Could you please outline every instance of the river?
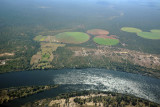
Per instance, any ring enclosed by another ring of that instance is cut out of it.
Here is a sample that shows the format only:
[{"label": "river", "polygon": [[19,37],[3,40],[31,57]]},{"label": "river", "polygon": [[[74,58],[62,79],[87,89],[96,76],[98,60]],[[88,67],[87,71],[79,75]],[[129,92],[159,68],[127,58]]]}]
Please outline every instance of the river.
[{"label": "river", "polygon": [[0,84],[0,88],[4,88],[20,86],[37,85],[62,84],[59,88],[40,93],[35,95],[20,99],[15,100],[9,103],[12,104],[17,104],[15,105],[23,104],[26,102],[28,102],[44,98],[52,97],[65,92],[84,90],[92,90],[109,91],[121,93],[134,95],[138,97],[146,99],[160,104],[160,79],[152,78],[153,77],[144,76],[137,74],[128,73],[124,72],[114,71],[103,69],[90,68],[86,69],[72,69],[52,70],[37,70],[29,71],[15,72],[3,74],[0,75],[0,79],[1,83]]}]

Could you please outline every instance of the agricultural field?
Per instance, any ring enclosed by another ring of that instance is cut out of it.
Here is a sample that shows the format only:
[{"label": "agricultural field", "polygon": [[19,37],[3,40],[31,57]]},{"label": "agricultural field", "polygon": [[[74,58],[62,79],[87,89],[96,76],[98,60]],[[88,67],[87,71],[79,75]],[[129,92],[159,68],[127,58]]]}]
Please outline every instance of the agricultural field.
[{"label": "agricultural field", "polygon": [[137,28],[129,27],[122,27],[121,30],[127,32],[136,33],[141,32],[143,31]]},{"label": "agricultural field", "polygon": [[108,31],[101,29],[90,29],[92,30],[88,30],[87,33],[93,35],[108,35],[110,33]]},{"label": "agricultural field", "polygon": [[138,36],[139,36],[146,39],[154,39],[152,40],[160,39],[160,30],[156,29],[150,30],[150,32],[144,32],[141,30],[137,28],[128,27],[125,27],[121,28],[121,30],[127,32],[136,33],[137,35]]},{"label": "agricultural field", "polygon": [[99,37],[95,37],[94,40],[95,43],[102,45],[116,45],[120,42],[119,41],[118,39],[104,38]]},{"label": "agricultural field", "polygon": [[[46,102],[42,103],[47,98],[55,97],[59,94],[67,92],[83,90],[106,90],[124,94],[133,95],[152,101],[160,103],[160,83],[160,54],[160,4],[160,0],[142,0],[144,1],[133,0],[66,0],[0,0],[0,72],[0,89],[0,107],[6,104],[11,106],[18,107],[24,103],[38,101],[33,107],[41,106],[45,106]],[[117,95],[110,96],[110,93],[105,96],[97,95],[94,94],[85,99],[85,95],[71,97],[65,96],[63,97],[67,99],[57,99],[57,101],[63,101],[63,105],[67,106],[72,103],[77,107],[84,106],[122,106],[151,106],[152,103],[144,102],[141,100],[131,99],[127,96],[121,98]],[[38,94],[38,93],[46,90],[45,85],[52,84],[63,84],[56,89],[55,89]],[[53,103],[55,99],[51,99],[49,103],[53,106],[58,105]],[[124,82],[126,86],[122,86]],[[33,94],[35,96],[28,96]],[[111,81],[113,76],[113,82]]]},{"label": "agricultural field", "polygon": [[160,39],[160,30],[151,30],[151,32],[138,32],[137,35],[144,38],[149,39],[154,39],[152,40]]},{"label": "agricultural field", "polygon": [[60,41],[58,42],[73,44],[80,44],[85,42],[89,40],[90,36],[88,34],[81,32],[62,32],[64,33],[60,33],[56,35],[55,36],[56,40]]},{"label": "agricultural field", "polygon": [[88,30],[87,33],[92,35],[97,36],[93,38],[93,40],[96,44],[103,45],[109,45],[109,46],[113,45],[117,45],[119,42],[119,41],[116,37],[118,36],[114,35],[107,36],[109,33],[109,31],[101,29],[91,29],[93,30]]},{"label": "agricultural field", "polygon": [[54,58],[54,56],[52,52],[57,50],[58,47],[64,47],[65,45],[66,44],[51,43],[41,43],[41,47],[40,51],[37,52],[37,54],[33,55],[31,60],[30,64],[33,65],[33,68],[39,68],[37,69],[43,68],[41,69],[47,68],[51,68],[52,66],[50,64]]},{"label": "agricultural field", "polygon": [[35,37],[34,40],[36,41],[43,42],[41,41],[50,42],[54,42],[63,43],[76,44],[80,44],[85,42],[89,40],[90,38],[91,37],[87,34],[82,32],[63,32],[61,33],[60,33],[54,36],[44,36],[40,35]]},{"label": "agricultural field", "polygon": [[37,52],[37,54],[33,55],[31,59],[30,64],[31,64],[33,69],[38,69],[53,68],[53,65],[49,64],[53,61],[54,57],[53,52],[57,50],[58,47],[63,47],[66,45],[61,43],[77,44],[80,44],[85,42],[89,40],[90,36],[88,34],[81,32],[62,32],[64,33],[60,33],[54,36],[44,36],[40,35],[35,37],[34,40],[40,42],[40,51]]}]

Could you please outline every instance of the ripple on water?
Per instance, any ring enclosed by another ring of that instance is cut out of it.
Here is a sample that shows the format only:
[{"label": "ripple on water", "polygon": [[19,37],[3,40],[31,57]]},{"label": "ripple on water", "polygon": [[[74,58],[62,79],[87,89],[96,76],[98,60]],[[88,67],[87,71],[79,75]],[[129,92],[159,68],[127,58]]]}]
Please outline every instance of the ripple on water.
[{"label": "ripple on water", "polygon": [[[83,70],[73,70],[62,73],[55,75],[53,81],[57,84],[77,84],[86,85],[90,85],[90,87],[86,87],[84,88],[88,90],[91,89],[97,89],[103,91],[112,91],[120,93],[131,94],[136,96],[139,97],[150,100],[151,101],[158,102],[156,103],[160,102],[160,96],[156,94],[159,93],[160,93],[160,84],[155,84],[155,82],[153,86],[152,82],[156,81],[155,80],[154,78],[147,77],[135,74],[126,73],[124,72],[110,71],[102,69],[87,69]],[[151,82],[148,82],[149,81]]]}]

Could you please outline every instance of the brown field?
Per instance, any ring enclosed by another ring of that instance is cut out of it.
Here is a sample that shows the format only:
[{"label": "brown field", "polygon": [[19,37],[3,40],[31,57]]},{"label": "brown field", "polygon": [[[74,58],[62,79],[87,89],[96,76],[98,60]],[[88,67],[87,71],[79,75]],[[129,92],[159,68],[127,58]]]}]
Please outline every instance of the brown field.
[{"label": "brown field", "polygon": [[30,63],[31,65],[35,63],[38,63],[40,61],[41,57],[41,53],[39,51],[38,53],[32,56]]},{"label": "brown field", "polygon": [[109,35],[114,38],[119,38],[115,35]]},{"label": "brown field", "polygon": [[113,39],[117,39],[111,36],[101,35],[100,36],[96,36],[96,37],[100,38],[104,38]]},{"label": "brown field", "polygon": [[[60,107],[82,107],[80,106],[85,107],[95,107],[95,103],[93,101],[91,102],[86,102],[83,106],[76,103],[74,101],[75,98],[88,99],[94,97],[102,96],[100,97],[104,96],[108,96],[105,94],[91,94],[89,95],[83,96],[71,97],[67,100],[69,100],[68,106],[66,103],[66,99],[52,100],[49,102],[49,106],[53,106],[57,104],[59,104]],[[100,107],[103,107],[103,103],[98,103],[102,106],[98,106]]]},{"label": "brown field", "polygon": [[108,35],[110,33],[108,31],[101,29],[91,29],[93,30],[88,30],[87,32],[88,34],[97,35]]}]

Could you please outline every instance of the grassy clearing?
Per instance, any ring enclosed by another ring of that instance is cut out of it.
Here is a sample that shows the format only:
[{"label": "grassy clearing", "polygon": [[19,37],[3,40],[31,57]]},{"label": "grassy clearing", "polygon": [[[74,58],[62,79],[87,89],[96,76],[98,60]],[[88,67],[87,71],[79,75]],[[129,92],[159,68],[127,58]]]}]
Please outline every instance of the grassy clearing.
[{"label": "grassy clearing", "polygon": [[[49,52],[47,52],[43,54],[42,53],[42,57],[41,61],[46,62],[44,61],[48,62],[50,57],[51,56]],[[52,58],[51,57],[51,59],[52,59]]]},{"label": "grassy clearing", "polygon": [[50,43],[41,43],[41,51],[37,52],[37,54],[32,56],[31,63],[32,66],[33,64],[33,68],[50,68],[51,67],[50,63],[50,61],[51,63],[54,58],[54,54],[53,56],[52,52],[56,51],[58,47],[63,47],[66,45],[64,44]]},{"label": "grassy clearing", "polygon": [[129,27],[122,27],[121,30],[127,32],[136,33],[141,32],[143,31],[137,28]]},{"label": "grassy clearing", "polygon": [[119,40],[117,39],[103,38],[96,37],[93,39],[95,43],[102,45],[117,45],[119,42]]},{"label": "grassy clearing", "polygon": [[81,32],[63,32],[65,33],[60,33],[55,36],[57,41],[65,43],[78,44],[84,43],[84,42],[88,41],[90,37],[89,36],[88,34]]},{"label": "grassy clearing", "polygon": [[33,39],[36,41],[46,41],[44,40],[48,37],[46,36],[38,35],[40,36],[37,36]]}]

